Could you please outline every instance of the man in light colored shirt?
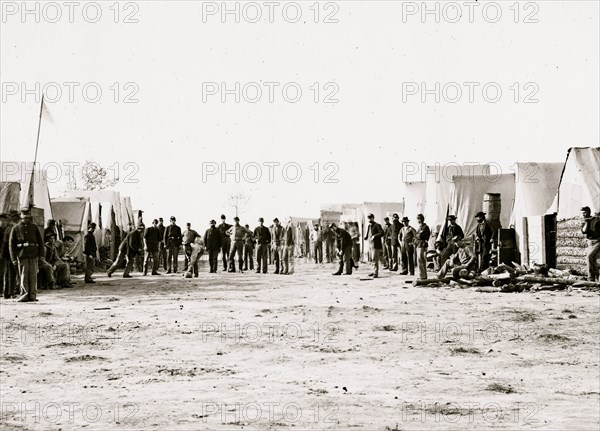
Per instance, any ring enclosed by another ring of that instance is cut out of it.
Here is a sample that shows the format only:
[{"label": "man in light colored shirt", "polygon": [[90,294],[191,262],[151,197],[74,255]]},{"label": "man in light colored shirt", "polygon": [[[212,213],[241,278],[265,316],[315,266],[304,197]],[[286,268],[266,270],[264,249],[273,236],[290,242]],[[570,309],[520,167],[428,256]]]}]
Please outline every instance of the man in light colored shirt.
[{"label": "man in light colored shirt", "polygon": [[234,225],[229,228],[227,232],[231,239],[231,247],[229,253],[229,267],[228,272],[236,272],[235,263],[235,256],[237,252],[238,257],[239,271],[243,273],[243,257],[244,241],[247,234],[253,234],[250,230],[239,224],[239,217],[235,216],[234,219]]}]

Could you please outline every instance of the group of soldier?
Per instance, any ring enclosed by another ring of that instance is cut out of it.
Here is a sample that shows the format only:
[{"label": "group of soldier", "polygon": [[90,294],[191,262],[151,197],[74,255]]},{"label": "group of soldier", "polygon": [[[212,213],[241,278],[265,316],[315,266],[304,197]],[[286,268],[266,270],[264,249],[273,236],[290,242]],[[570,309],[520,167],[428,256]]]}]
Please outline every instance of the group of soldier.
[{"label": "group of soldier", "polygon": [[23,209],[20,213],[16,211],[0,214],[0,284],[4,299],[17,299],[21,302],[37,301],[37,292],[38,280],[41,287],[45,289],[57,289],[74,287],[71,278],[71,266],[75,266],[75,258],[69,255],[74,239],[68,235],[64,235],[61,224],[57,225],[54,220],[49,220],[43,235],[33,221],[29,209]]},{"label": "group of soldier", "polygon": [[[276,217],[271,226],[265,227],[263,218],[258,218],[258,225],[254,230],[240,224],[240,219],[236,216],[230,225],[223,214],[219,225],[212,219],[208,228],[202,236],[188,224],[183,232],[173,215],[166,227],[162,218],[155,219],[147,229],[141,218],[120,243],[117,257],[107,271],[108,278],[125,263],[123,278],[130,278],[135,261],[144,274],[161,275],[158,271],[161,264],[168,274],[178,272],[178,258],[182,245],[185,257],[184,272],[187,277],[198,277],[198,262],[203,253],[208,252],[209,273],[217,273],[220,253],[223,271],[231,272],[253,270],[256,260],[256,273],[267,274],[269,265],[275,264],[274,274],[293,275],[297,230],[290,217],[284,225]],[[369,214],[364,239],[369,245],[369,257],[372,267],[369,277],[378,278],[380,267],[406,275],[414,275],[417,268],[419,279],[427,279],[428,253],[432,256],[437,276],[442,279],[450,269],[465,269],[469,271],[482,271],[490,266],[498,242],[484,212],[479,211],[475,216],[478,222],[473,241],[466,240],[463,230],[456,222],[456,216],[450,215],[435,243],[435,251],[428,250],[432,233],[422,214],[417,215],[417,227],[411,227],[409,218],[393,214],[391,220],[385,216],[383,226],[376,222],[373,214]],[[75,259],[69,255],[74,239],[64,234],[60,223],[50,220],[42,235],[34,223],[29,208],[0,215],[0,281],[4,298],[17,298],[21,302],[36,301],[38,281],[42,289],[72,288],[71,267],[75,265]],[[338,261],[338,269],[333,275],[350,275],[357,266],[358,229],[355,224],[315,223],[312,232],[302,239],[303,252],[307,257],[311,248],[315,264],[323,263],[323,248],[328,262]],[[582,209],[582,232],[589,241],[588,264],[590,281],[598,279],[597,259],[600,254],[600,215],[592,216],[589,208]],[[85,283],[95,283],[92,277],[97,259],[98,249],[95,236],[96,224],[91,222],[83,241]]]}]

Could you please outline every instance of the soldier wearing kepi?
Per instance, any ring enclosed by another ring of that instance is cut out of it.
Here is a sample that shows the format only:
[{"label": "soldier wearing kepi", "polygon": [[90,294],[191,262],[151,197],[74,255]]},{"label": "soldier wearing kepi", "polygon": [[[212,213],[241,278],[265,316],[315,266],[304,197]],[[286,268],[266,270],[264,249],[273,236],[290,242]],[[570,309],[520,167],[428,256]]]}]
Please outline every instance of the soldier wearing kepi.
[{"label": "soldier wearing kepi", "polygon": [[244,270],[248,270],[248,266],[252,270],[254,270],[254,250],[255,242],[253,234],[249,229],[249,225],[247,223],[244,228],[248,229],[248,233],[245,235],[244,242]]},{"label": "soldier wearing kepi", "polygon": [[17,301],[24,302],[37,301],[37,284],[38,262],[44,256],[45,248],[43,239],[37,227],[32,222],[32,217],[29,209],[25,208],[21,211],[21,222],[12,229],[10,236],[10,253],[13,264],[18,267],[21,280],[21,295]]},{"label": "soldier wearing kepi", "polygon": [[414,276],[414,260],[415,252],[414,247],[416,232],[414,228],[410,224],[409,218],[405,216],[402,220],[403,227],[401,229],[398,237],[401,248],[401,257],[402,269],[401,274],[405,275],[409,274]]},{"label": "soldier wearing kepi", "polygon": [[165,227],[163,223],[163,219],[161,216],[158,220],[158,224],[157,228],[160,240],[159,243],[159,261],[163,266],[164,270],[167,270],[167,252],[165,243],[164,239]]},{"label": "soldier wearing kepi", "polygon": [[581,231],[586,237],[588,244],[587,258],[588,274],[588,281],[600,281],[600,270],[596,262],[600,254],[600,215],[592,216],[590,207],[586,206],[581,208],[581,212],[582,224]]},{"label": "soldier wearing kepi", "polygon": [[168,254],[168,265],[167,274],[172,272],[177,274],[178,264],[178,259],[179,249],[181,245],[182,241],[182,234],[181,229],[176,223],[176,219],[173,215],[170,218],[170,225],[166,227],[164,236],[164,240],[167,248]]},{"label": "soldier wearing kepi", "polygon": [[485,217],[486,213],[480,211],[475,216],[478,223],[476,230],[476,247],[475,252],[478,257],[479,269],[484,270],[488,268],[490,264],[490,260],[493,238],[493,232]]},{"label": "soldier wearing kepi", "polygon": [[236,216],[234,219],[234,224],[228,231],[231,238],[231,246],[229,256],[229,267],[228,272],[236,272],[235,261],[235,256],[237,252],[238,257],[239,271],[243,273],[243,248],[245,236],[249,233],[251,234],[251,232],[239,223],[240,218]]},{"label": "soldier wearing kepi", "polygon": [[383,269],[389,269],[389,265],[391,258],[391,239],[389,235],[390,225],[389,217],[384,217],[384,224],[383,228],[384,232],[383,239],[383,252],[384,262]]},{"label": "soldier wearing kepi", "polygon": [[14,227],[20,220],[19,212],[14,210],[8,213],[8,223],[5,227],[3,238],[3,247],[1,251],[5,263],[4,284],[4,298],[9,299],[18,297],[20,281],[18,275],[18,267],[14,265],[10,255],[10,235]]},{"label": "soldier wearing kepi", "polygon": [[92,278],[93,273],[97,256],[97,246],[94,234],[96,228],[96,224],[92,222],[88,227],[88,231],[84,238],[84,249],[83,253],[85,258],[85,277],[84,279],[85,283],[96,283]]},{"label": "soldier wearing kepi", "polygon": [[229,233],[228,233],[232,226],[232,225],[226,223],[226,216],[221,214],[221,223],[218,227],[221,234],[222,240],[222,255],[223,271],[228,271],[227,265],[229,260],[229,256],[231,245],[231,241]]},{"label": "soldier wearing kepi", "polygon": [[209,261],[210,273],[217,273],[218,259],[218,254],[221,249],[222,245],[222,236],[220,230],[216,226],[216,221],[211,219],[210,224],[210,228],[206,230],[203,240],[209,256]]},{"label": "soldier wearing kepi", "polygon": [[138,223],[136,230],[130,232],[122,242],[119,248],[119,254],[116,260],[107,272],[108,277],[111,277],[121,263],[126,259],[127,263],[123,274],[123,278],[133,278],[130,274],[133,268],[133,263],[138,256],[144,252],[144,247],[143,234],[145,227],[142,223]]},{"label": "soldier wearing kepi", "polygon": [[261,267],[262,269],[262,273],[266,274],[268,270],[267,261],[268,263],[268,252],[269,246],[271,242],[271,234],[269,229],[263,225],[264,221],[262,217],[258,219],[259,226],[255,228],[254,233],[254,238],[257,243],[257,268],[256,273],[261,273]]},{"label": "soldier wearing kepi", "polygon": [[332,275],[341,275],[345,266],[345,275],[351,275],[353,266],[352,263],[352,252],[353,242],[349,233],[344,229],[338,227],[334,224],[330,224],[331,231],[337,236],[337,253],[339,257],[339,267],[337,272]]},{"label": "soldier wearing kepi", "polygon": [[161,275],[158,273],[159,261],[159,246],[161,239],[160,232],[158,228],[158,220],[154,219],[151,226],[144,232],[144,249],[145,253],[144,262],[144,276],[147,275],[150,258],[152,261],[152,275]]},{"label": "soldier wearing kepi", "polygon": [[428,243],[431,235],[430,229],[426,223],[423,214],[418,214],[417,216],[418,226],[419,224],[416,234],[415,242],[417,257],[417,263],[419,274],[419,278],[423,280],[427,279],[427,260],[426,255],[428,247]]},{"label": "soldier wearing kepi", "polygon": [[378,278],[379,274],[379,264],[380,262],[383,244],[382,243],[383,233],[383,229],[380,224],[375,222],[375,218],[373,214],[368,214],[369,223],[366,234],[364,238],[366,240],[368,240],[370,249],[373,268],[373,272],[368,275],[374,278]]},{"label": "soldier wearing kepi", "polygon": [[315,264],[320,263],[318,264],[323,264],[323,249],[322,232],[318,224],[314,224],[314,229],[311,233],[310,239],[313,244],[313,255]]},{"label": "soldier wearing kepi", "polygon": [[393,215],[393,220],[390,226],[388,231],[388,235],[390,242],[390,251],[389,256],[390,260],[389,265],[389,271],[397,271],[399,263],[399,249],[401,245],[399,241],[399,236],[402,226],[399,220],[399,216],[396,212]]},{"label": "soldier wearing kepi", "polygon": [[275,269],[274,273],[279,275],[283,248],[284,236],[284,230],[279,221],[277,217],[272,221],[274,222],[272,240],[273,257],[275,265]]},{"label": "soldier wearing kepi", "polygon": [[184,267],[184,271],[187,271],[189,263],[192,253],[192,245],[195,241],[200,236],[197,231],[191,228],[191,223],[187,222],[186,225],[186,230],[182,233],[184,252],[185,256]]}]

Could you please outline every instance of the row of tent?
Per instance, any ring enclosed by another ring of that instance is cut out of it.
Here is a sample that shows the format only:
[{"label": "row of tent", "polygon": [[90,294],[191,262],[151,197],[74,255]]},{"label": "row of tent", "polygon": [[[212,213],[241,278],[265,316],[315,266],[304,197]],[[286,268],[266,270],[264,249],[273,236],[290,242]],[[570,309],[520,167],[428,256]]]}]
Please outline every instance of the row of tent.
[{"label": "row of tent", "polygon": [[534,260],[544,264],[544,257],[536,254],[546,240],[542,226],[544,215],[556,213],[559,220],[579,217],[581,206],[589,206],[595,213],[600,212],[600,148],[570,148],[564,163],[516,163],[510,173],[500,173],[491,164],[445,165],[427,166],[423,181],[405,182],[402,202],[388,203],[365,202],[361,204],[326,204],[321,206],[321,220],[329,222],[356,222],[360,229],[363,252],[367,252],[363,239],[369,213],[374,213],[376,221],[383,223],[383,218],[397,212],[401,217],[406,216],[415,224],[417,214],[424,214],[427,222],[434,232],[439,233],[448,213],[456,215],[458,224],[462,227],[467,238],[475,233],[476,225],[475,214],[483,209],[484,201],[489,194],[499,194],[501,207],[498,219],[503,228],[515,227],[518,247],[527,264]]},{"label": "row of tent", "polygon": [[[545,242],[542,217],[546,214],[556,213],[558,219],[567,219],[579,216],[581,206],[590,206],[593,212],[600,212],[600,147],[570,148],[564,163],[516,163],[510,173],[500,173],[490,164],[446,165],[427,166],[424,180],[404,183],[403,198],[398,202],[371,202],[322,205],[319,218],[323,223],[353,222],[358,225],[363,253],[369,252],[363,240],[369,212],[380,222],[394,213],[414,219],[421,212],[434,232],[439,232],[448,212],[456,215],[458,224],[462,226],[466,236],[472,235],[476,227],[475,214],[483,208],[485,196],[492,193],[499,194],[501,207],[498,219],[504,228],[515,227],[519,249],[527,264],[530,258],[541,261],[529,251],[531,245]],[[70,191],[62,198],[50,199],[46,171],[36,171],[34,182],[31,189],[31,163],[1,162],[0,167],[0,213],[18,209],[26,201],[29,190],[33,191],[32,201],[35,207],[43,209],[44,223],[49,219],[62,220],[66,233],[76,238],[77,250],[81,250],[82,238],[89,222],[95,222],[98,227],[96,237],[99,246],[111,245],[110,256],[114,258],[120,232],[126,232],[141,216],[141,211],[132,210],[131,199],[111,190],[93,191]],[[298,248],[304,234],[317,219],[292,217],[292,222],[297,226]]]},{"label": "row of tent", "polygon": [[130,225],[137,222],[137,212],[133,210],[130,197],[121,196],[119,192],[110,190],[90,191],[75,190],[67,191],[64,197],[51,199],[49,193],[47,172],[37,168],[34,173],[32,186],[32,172],[33,164],[24,162],[1,162],[0,167],[0,212],[7,212],[20,209],[28,199],[28,193],[32,194],[30,200],[35,208],[43,209],[43,219],[38,222],[45,225],[49,219],[62,220],[64,233],[71,236],[76,240],[72,254],[77,255],[82,253],[83,237],[90,222],[95,222],[98,228],[95,233],[96,239],[99,247],[111,245],[110,255],[114,258],[115,253],[114,246],[114,237],[120,232],[126,232]]}]

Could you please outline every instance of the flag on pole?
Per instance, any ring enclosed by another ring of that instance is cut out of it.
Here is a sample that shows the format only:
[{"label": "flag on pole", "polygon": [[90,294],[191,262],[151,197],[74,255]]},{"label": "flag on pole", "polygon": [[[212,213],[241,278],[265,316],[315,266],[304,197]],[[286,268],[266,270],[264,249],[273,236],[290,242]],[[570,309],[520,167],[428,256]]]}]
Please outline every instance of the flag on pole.
[{"label": "flag on pole", "polygon": [[53,123],[53,119],[46,103],[42,97],[41,114],[41,118],[51,124]]}]

